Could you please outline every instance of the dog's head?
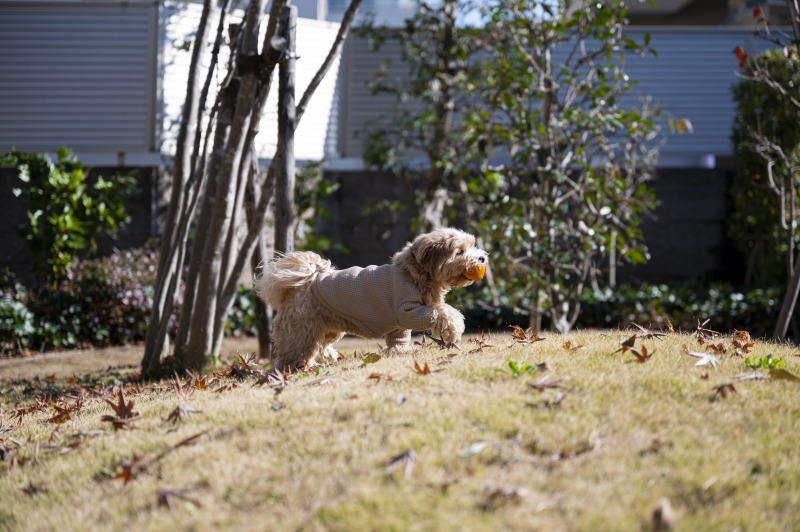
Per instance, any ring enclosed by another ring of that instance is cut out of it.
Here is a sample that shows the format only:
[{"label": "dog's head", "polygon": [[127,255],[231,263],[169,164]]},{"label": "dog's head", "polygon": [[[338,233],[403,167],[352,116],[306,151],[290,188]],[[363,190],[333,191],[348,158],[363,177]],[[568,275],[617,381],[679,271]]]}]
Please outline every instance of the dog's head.
[{"label": "dog's head", "polygon": [[416,282],[424,281],[433,283],[435,289],[444,291],[469,285],[476,280],[483,279],[488,263],[488,256],[486,252],[476,247],[474,236],[460,230],[449,228],[442,228],[418,236],[414,241],[408,244],[394,256],[393,262],[406,270]]}]

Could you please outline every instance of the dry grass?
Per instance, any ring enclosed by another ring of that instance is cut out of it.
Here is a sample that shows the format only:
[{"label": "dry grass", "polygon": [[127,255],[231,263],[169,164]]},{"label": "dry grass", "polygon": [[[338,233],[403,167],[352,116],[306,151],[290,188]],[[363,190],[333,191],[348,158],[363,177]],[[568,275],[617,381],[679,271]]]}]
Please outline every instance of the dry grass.
[{"label": "dry grass", "polygon": [[[1,442],[7,449],[0,465],[0,525],[1,530],[90,529],[420,530],[635,530],[651,527],[653,512],[662,497],[669,498],[678,516],[677,528],[687,530],[799,530],[800,504],[800,383],[789,380],[737,380],[736,376],[753,371],[733,352],[730,336],[721,340],[728,349],[717,368],[700,365],[682,349],[708,350],[687,334],[636,341],[656,353],[642,364],[629,352],[615,352],[634,331],[546,334],[546,340],[523,346],[506,333],[493,337],[481,351],[471,342],[457,352],[426,346],[415,359],[432,372],[418,375],[409,356],[386,357],[365,365],[356,353],[314,375],[296,376],[283,388],[253,386],[256,377],[247,378],[231,392],[197,391],[186,405],[201,411],[175,425],[164,420],[179,403],[170,384],[134,395],[137,429],[114,432],[102,416],[113,412],[103,400],[87,398],[85,406],[63,425],[50,423],[51,411],[33,412],[17,423],[13,412],[32,400],[21,382],[0,381]],[[783,369],[800,375],[800,359],[792,346],[756,341],[751,355],[783,358]],[[126,481],[116,477],[137,455],[147,466]],[[102,429],[100,434],[73,440],[72,434]],[[187,438],[202,433],[193,443],[169,449]],[[39,386],[67,386],[62,378]],[[516,362],[519,376],[512,376],[508,359]],[[530,375],[521,370],[527,365],[541,367]],[[567,353],[564,342],[584,346]],[[159,492],[172,503],[159,505]],[[560,387],[536,389],[547,382]],[[28,462],[10,468],[14,459]]]}]

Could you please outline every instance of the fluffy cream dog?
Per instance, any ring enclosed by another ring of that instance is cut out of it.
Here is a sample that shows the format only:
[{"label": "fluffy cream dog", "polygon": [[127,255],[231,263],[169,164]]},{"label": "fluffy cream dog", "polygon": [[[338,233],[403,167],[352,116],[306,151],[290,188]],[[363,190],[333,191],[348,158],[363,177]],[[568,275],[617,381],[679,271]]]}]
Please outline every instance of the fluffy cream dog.
[{"label": "fluffy cream dog", "polygon": [[329,261],[312,252],[294,252],[264,264],[262,273],[253,280],[256,294],[277,311],[272,333],[273,345],[273,368],[277,370],[306,367],[317,362],[337,360],[338,355],[331,345],[347,333],[367,338],[384,338],[388,349],[408,351],[413,349],[410,340],[412,330],[430,330],[447,342],[458,342],[464,330],[464,316],[443,300],[451,289],[469,285],[485,276],[487,252],[476,248],[474,236],[459,230],[446,228],[420,235],[394,256],[392,264],[336,270]]}]

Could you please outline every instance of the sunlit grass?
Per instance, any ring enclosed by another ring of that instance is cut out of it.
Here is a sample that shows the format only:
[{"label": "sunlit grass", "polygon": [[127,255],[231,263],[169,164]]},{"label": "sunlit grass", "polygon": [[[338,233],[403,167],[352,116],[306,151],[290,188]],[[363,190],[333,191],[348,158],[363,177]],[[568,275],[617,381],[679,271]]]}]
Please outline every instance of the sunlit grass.
[{"label": "sunlit grass", "polygon": [[[360,352],[314,374],[292,378],[286,387],[254,386],[255,376],[230,391],[196,390],[186,404],[199,411],[176,425],[165,420],[179,403],[171,384],[127,397],[135,401],[136,430],[115,431],[101,417],[114,412],[103,400],[89,398],[73,419],[59,426],[48,421],[53,412],[33,412],[17,423],[13,412],[22,407],[23,385],[0,382],[5,460],[0,462],[0,530],[170,529],[483,530],[638,530],[651,525],[652,513],[662,497],[669,498],[678,515],[678,528],[689,529],[800,530],[800,456],[796,427],[800,426],[800,383],[784,378],[800,372],[800,358],[793,346],[757,341],[746,356],[783,361],[780,368],[788,373],[765,379],[737,380],[737,376],[753,372],[726,336],[716,369],[683,351],[711,352],[689,334],[635,340],[655,354],[641,364],[632,353],[619,351],[622,341],[641,330],[544,334],[545,340],[526,344],[506,333],[444,351],[428,343],[416,356],[386,356],[366,365]],[[117,476],[138,455],[150,461],[161,453],[165,455],[125,481]],[[102,430],[65,453],[75,433]],[[195,444],[169,448],[200,432]],[[414,370],[414,362],[431,370],[425,376]],[[11,468],[13,458],[28,460]]]}]

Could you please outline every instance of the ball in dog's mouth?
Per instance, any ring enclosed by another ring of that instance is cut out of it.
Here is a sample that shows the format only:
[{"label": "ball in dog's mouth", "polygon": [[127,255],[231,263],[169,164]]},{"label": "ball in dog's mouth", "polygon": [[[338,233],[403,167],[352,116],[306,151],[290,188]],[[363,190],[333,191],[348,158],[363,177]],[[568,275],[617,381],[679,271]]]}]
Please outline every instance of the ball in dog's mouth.
[{"label": "ball in dog's mouth", "polygon": [[483,279],[486,271],[486,266],[483,264],[477,264],[467,268],[463,275],[468,279],[474,281]]}]

